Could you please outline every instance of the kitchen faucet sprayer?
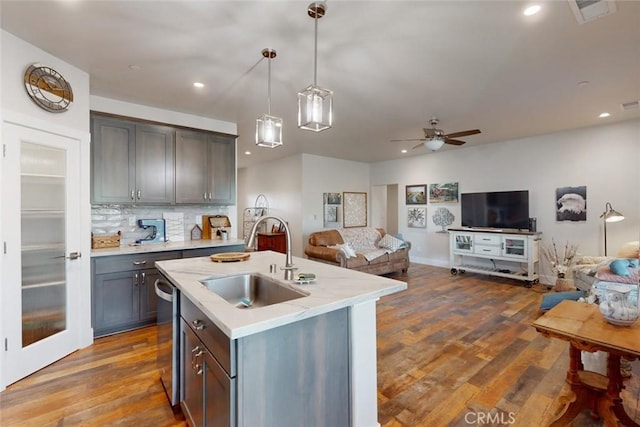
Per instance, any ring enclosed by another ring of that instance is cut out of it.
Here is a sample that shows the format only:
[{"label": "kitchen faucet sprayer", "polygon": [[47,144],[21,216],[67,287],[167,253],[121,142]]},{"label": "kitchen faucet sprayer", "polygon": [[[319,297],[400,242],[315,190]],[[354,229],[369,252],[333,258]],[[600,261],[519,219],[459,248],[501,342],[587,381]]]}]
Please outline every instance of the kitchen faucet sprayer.
[{"label": "kitchen faucet sprayer", "polygon": [[259,218],[254,224],[249,234],[249,238],[246,245],[250,248],[254,246],[257,228],[262,222],[268,219],[273,219],[279,221],[284,227],[286,239],[286,258],[285,267],[281,268],[285,271],[285,280],[293,280],[293,271],[298,269],[293,265],[291,249],[291,234],[287,222],[278,216],[266,215]]}]

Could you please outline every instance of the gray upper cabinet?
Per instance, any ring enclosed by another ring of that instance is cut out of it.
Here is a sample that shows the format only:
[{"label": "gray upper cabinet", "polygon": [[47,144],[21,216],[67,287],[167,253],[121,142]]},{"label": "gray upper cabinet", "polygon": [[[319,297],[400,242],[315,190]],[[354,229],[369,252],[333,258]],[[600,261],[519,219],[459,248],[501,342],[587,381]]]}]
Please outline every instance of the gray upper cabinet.
[{"label": "gray upper cabinet", "polygon": [[229,205],[235,203],[235,189],[236,185],[235,174],[235,137],[195,131],[177,130],[176,135],[176,203],[181,204],[218,204]]},{"label": "gray upper cabinet", "polygon": [[174,129],[165,126],[141,124],[124,120],[100,117],[92,117],[92,203],[101,203],[172,204],[174,199]]},{"label": "gray upper cabinet", "polygon": [[94,203],[132,203],[131,191],[135,189],[135,124],[109,119],[95,118],[92,121],[92,175],[91,198]]}]

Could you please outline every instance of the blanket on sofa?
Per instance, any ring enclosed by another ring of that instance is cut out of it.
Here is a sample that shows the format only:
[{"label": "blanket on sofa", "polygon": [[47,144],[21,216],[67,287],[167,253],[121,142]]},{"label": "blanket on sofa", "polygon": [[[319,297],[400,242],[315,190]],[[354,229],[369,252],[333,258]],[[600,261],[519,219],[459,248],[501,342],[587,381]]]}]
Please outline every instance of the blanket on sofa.
[{"label": "blanket on sofa", "polygon": [[368,262],[389,252],[388,250],[379,248],[377,245],[382,236],[376,228],[368,227],[360,227],[356,228],[338,229],[344,242],[349,244],[357,253],[361,253]]},{"label": "blanket on sofa", "polygon": [[373,249],[377,249],[377,243],[382,237],[380,233],[377,229],[369,227],[360,227],[354,228],[338,229],[344,242],[349,244],[358,252],[362,252]]}]

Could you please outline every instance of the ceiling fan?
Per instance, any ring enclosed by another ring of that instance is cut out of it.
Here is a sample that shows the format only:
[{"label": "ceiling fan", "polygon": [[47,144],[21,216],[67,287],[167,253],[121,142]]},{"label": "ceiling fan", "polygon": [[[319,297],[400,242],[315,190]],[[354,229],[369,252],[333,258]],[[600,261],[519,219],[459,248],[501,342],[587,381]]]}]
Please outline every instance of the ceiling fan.
[{"label": "ceiling fan", "polygon": [[456,138],[473,135],[481,133],[481,131],[477,129],[450,133],[446,134],[440,129],[435,128],[439,122],[439,118],[432,117],[429,122],[432,126],[432,128],[424,128],[425,137],[420,139],[391,140],[391,142],[416,141],[421,141],[421,143],[412,148],[415,149],[423,146],[428,148],[433,151],[436,151],[441,148],[444,143],[459,146],[465,144],[465,142],[454,138]]}]

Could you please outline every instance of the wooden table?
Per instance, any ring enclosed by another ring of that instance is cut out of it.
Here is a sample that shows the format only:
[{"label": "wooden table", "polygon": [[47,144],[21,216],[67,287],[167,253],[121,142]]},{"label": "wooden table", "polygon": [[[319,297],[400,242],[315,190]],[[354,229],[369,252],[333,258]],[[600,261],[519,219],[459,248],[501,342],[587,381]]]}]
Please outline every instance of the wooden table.
[{"label": "wooden table", "polygon": [[[630,361],[640,357],[640,320],[629,326],[616,326],[606,322],[600,313],[597,305],[565,300],[537,319],[532,325],[542,335],[567,341],[570,345],[569,353],[570,363],[566,378],[571,390],[560,398],[560,404],[564,406],[550,426],[566,426],[583,410],[590,409],[593,418],[602,417],[605,426],[618,426],[617,421],[627,426],[639,426],[624,410],[620,393],[623,387],[620,366],[621,356]],[[581,351],[603,351],[608,353],[607,376],[584,370],[581,358]]]}]

